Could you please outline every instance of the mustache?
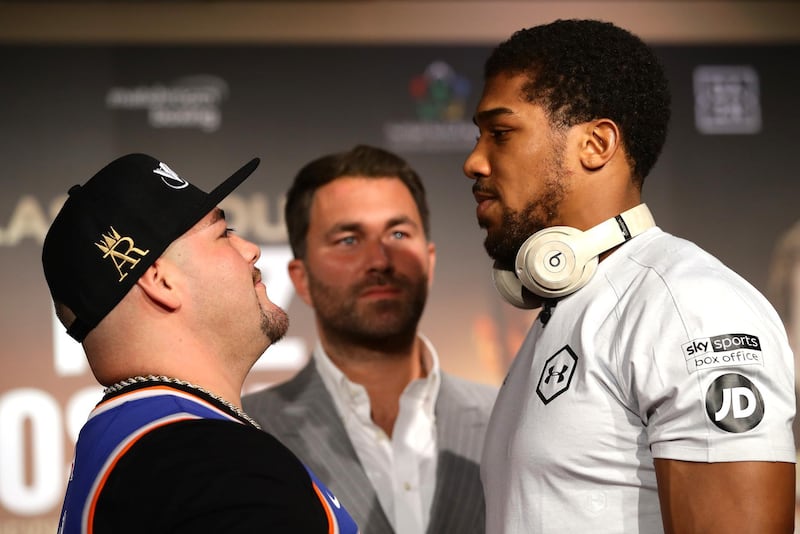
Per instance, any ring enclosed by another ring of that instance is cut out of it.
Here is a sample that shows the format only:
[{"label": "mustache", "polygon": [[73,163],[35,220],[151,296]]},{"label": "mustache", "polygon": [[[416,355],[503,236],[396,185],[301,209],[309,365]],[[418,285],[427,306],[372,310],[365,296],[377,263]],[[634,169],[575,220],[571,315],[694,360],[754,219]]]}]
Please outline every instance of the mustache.
[{"label": "mustache", "polygon": [[473,195],[498,196],[495,190],[487,185],[486,183],[482,182],[478,179],[473,183],[472,187],[472,191]]},{"label": "mustache", "polygon": [[406,277],[398,276],[391,273],[382,272],[378,273],[371,273],[354,287],[354,291],[357,293],[376,287],[386,287],[386,286],[403,289],[410,287],[410,282]]}]

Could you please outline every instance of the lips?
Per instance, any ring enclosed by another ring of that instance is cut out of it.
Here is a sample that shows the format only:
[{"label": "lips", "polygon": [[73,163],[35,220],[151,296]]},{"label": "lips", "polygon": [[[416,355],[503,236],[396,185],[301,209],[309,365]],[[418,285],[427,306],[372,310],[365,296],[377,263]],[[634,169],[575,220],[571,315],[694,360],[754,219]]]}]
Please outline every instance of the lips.
[{"label": "lips", "polygon": [[497,195],[482,184],[476,182],[472,188],[472,192],[475,199],[478,204],[478,210],[479,212],[485,209],[493,201],[497,200]]},{"label": "lips", "polygon": [[485,192],[474,192],[473,194],[475,199],[477,203],[476,213],[478,220],[485,218],[490,207],[496,200],[496,196],[490,194]]},{"label": "lips", "polygon": [[381,285],[379,286],[371,286],[364,289],[361,293],[361,297],[393,297],[398,295],[401,293],[401,289],[398,287],[390,285]]}]

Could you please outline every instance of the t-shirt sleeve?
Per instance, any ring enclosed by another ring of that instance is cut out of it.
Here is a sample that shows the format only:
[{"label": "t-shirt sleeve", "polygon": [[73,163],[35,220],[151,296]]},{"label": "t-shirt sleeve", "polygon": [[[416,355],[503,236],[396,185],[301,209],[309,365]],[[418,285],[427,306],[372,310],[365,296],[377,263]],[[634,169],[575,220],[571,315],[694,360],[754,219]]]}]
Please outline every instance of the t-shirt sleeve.
[{"label": "t-shirt sleeve", "polygon": [[694,276],[686,275],[673,287],[654,273],[645,283],[647,297],[619,327],[628,330],[618,339],[627,339],[629,344],[621,348],[623,373],[630,382],[627,388],[635,397],[633,401],[646,428],[647,437],[654,457],[698,462],[773,461],[796,462],[792,425],[795,408],[793,357],[781,323],[766,299],[747,283],[728,272],[711,270]]}]

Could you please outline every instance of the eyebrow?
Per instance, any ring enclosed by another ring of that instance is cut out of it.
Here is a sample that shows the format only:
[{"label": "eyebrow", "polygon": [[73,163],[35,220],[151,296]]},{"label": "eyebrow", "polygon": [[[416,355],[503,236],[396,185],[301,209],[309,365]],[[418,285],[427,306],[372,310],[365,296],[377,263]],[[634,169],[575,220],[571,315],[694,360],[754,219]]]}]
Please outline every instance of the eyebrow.
[{"label": "eyebrow", "polygon": [[484,110],[477,113],[473,117],[473,123],[477,125],[480,122],[484,122],[494,118],[498,116],[505,115],[512,115],[516,113],[512,109],[504,107],[495,108]]}]

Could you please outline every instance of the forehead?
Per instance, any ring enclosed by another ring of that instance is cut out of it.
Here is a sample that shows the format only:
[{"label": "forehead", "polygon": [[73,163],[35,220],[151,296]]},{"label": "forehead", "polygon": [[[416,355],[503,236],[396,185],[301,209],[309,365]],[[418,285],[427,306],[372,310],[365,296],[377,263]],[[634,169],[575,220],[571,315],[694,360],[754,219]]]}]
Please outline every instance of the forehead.
[{"label": "forehead", "polygon": [[316,224],[329,225],[378,219],[388,219],[403,215],[417,222],[420,222],[420,215],[411,192],[400,179],[393,177],[375,177],[343,176],[321,187],[315,192],[311,207],[310,222],[312,226]]},{"label": "forehead", "polygon": [[514,111],[526,106],[532,106],[532,104],[525,99],[523,89],[528,80],[527,76],[520,74],[513,74],[501,73],[486,80],[478,107],[478,112],[500,108],[507,108],[512,111]]},{"label": "forehead", "polygon": [[184,235],[195,233],[205,228],[213,225],[219,221],[224,221],[225,219],[224,211],[217,207],[215,207],[190,228]]}]

